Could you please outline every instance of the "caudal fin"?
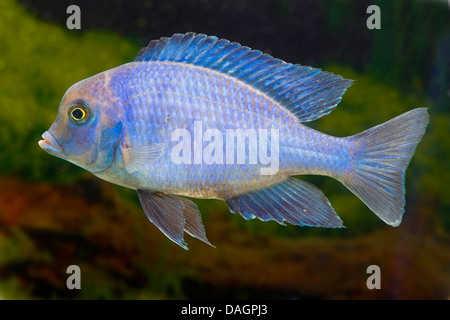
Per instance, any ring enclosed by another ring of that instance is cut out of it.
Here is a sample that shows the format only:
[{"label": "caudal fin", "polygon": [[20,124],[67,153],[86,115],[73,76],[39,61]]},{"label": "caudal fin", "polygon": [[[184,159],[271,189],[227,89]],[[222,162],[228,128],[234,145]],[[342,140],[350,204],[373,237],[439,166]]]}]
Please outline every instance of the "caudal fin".
[{"label": "caudal fin", "polygon": [[362,200],[378,217],[391,226],[398,226],[401,222],[404,211],[405,201],[405,171],[414,153],[416,146],[423,136],[429,121],[427,108],[417,108],[394,118],[388,121],[349,138],[353,140],[354,147],[352,161],[352,170],[342,178],[343,184]]}]

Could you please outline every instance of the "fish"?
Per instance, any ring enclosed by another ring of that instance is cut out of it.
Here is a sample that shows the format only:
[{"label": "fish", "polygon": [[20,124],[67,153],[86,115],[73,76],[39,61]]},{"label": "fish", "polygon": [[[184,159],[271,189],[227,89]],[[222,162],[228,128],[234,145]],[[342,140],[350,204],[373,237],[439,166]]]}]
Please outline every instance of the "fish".
[{"label": "fish", "polygon": [[297,177],[303,175],[318,175],[331,177],[339,181],[361,200],[386,224],[395,227],[400,225],[405,209],[405,173],[417,146],[425,133],[429,120],[427,107],[416,108],[358,134],[346,137],[334,137],[311,128],[303,124],[330,115],[354,81],[321,69],[285,62],[260,51],[214,36],[189,32],[153,40],[139,52],[135,60],[75,83],[63,95],[55,121],[38,142],[44,151],[74,164],[111,183],[136,190],[143,209],[149,220],[171,240],[183,248],[188,250],[185,233],[212,246],[207,237],[198,206],[190,198],[224,200],[231,212],[240,214],[243,218],[312,227],[343,228],[343,223],[322,191],[314,185]]}]

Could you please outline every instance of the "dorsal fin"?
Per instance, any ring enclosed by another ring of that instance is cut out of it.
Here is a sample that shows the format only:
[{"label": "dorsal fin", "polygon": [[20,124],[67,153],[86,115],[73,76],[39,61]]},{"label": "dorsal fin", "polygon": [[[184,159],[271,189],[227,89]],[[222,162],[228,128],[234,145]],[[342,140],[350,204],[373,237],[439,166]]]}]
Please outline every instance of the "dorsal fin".
[{"label": "dorsal fin", "polygon": [[352,84],[352,80],[343,79],[341,76],[310,67],[288,63],[257,50],[253,50],[237,43],[215,37],[202,34],[188,33],[184,34],[174,34],[171,38],[165,37],[158,40],[152,40],[147,47],[142,49],[135,59],[136,62],[143,61],[170,61],[190,64],[207,68],[232,76],[246,83],[263,92],[289,110],[302,121],[312,121],[330,113],[336,107],[348,87]]}]

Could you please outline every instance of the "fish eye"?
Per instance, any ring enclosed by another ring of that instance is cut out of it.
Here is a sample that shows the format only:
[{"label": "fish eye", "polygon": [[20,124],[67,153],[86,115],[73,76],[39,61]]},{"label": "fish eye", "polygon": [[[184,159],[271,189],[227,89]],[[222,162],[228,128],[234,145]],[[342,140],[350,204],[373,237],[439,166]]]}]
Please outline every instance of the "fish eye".
[{"label": "fish eye", "polygon": [[82,124],[86,122],[89,118],[90,112],[89,113],[89,108],[87,104],[84,100],[80,99],[79,99],[72,102],[68,110],[68,113],[70,121],[75,124]]}]

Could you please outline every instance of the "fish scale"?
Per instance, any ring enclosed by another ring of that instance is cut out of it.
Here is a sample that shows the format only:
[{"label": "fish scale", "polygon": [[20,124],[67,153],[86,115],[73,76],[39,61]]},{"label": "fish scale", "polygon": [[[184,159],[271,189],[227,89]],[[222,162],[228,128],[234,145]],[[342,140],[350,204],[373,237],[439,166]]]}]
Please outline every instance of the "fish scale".
[{"label": "fish scale", "polygon": [[[344,225],[324,194],[316,186],[291,176],[306,174],[325,175],[338,180],[363,201],[379,217],[390,226],[398,226],[402,220],[405,204],[405,171],[428,124],[427,108],[417,108],[351,137],[334,137],[310,128],[302,124],[328,115],[337,105],[352,81],[319,69],[288,63],[227,40],[201,34],[187,33],[152,41],[140,51],[134,61],[86,79],[68,89],[61,102],[57,118],[38,144],[47,152],[80,166],[107,181],[137,190],[140,202],[148,218],[170,239],[185,249],[184,232],[210,245],[196,204],[181,196],[224,199],[232,213],[238,213],[246,219],[273,220],[281,224],[338,228]],[[243,140],[227,141],[227,130],[241,131],[251,135]],[[244,163],[237,163],[239,151],[244,151]],[[227,159],[227,151],[234,151],[234,159]],[[208,132],[211,140],[203,140]]]}]

